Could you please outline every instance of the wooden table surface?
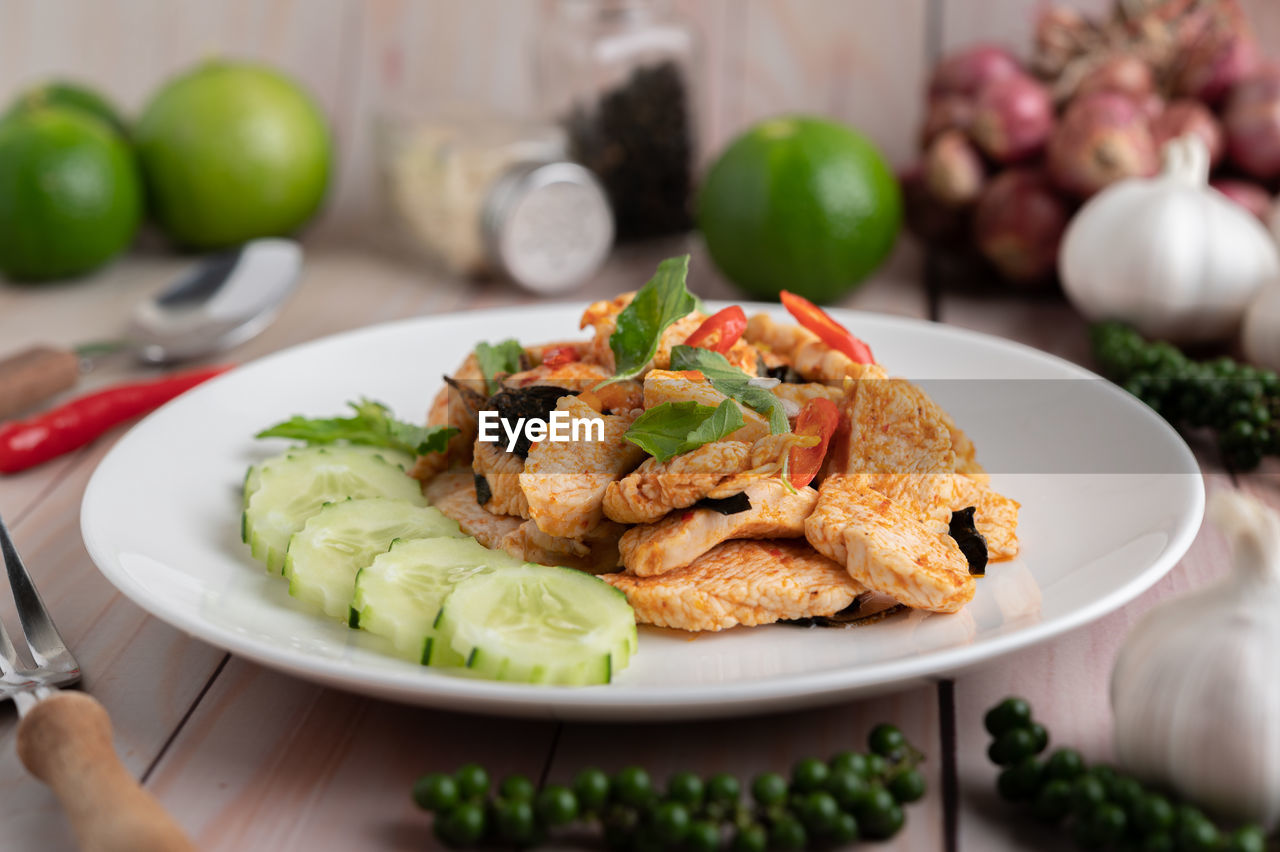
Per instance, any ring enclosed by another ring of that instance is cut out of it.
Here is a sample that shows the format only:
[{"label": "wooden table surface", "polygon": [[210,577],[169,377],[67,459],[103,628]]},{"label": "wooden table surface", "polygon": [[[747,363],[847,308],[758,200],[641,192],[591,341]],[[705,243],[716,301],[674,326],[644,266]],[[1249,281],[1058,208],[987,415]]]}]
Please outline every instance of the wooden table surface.
[{"label": "wooden table surface", "polygon": [[[402,706],[321,687],[260,667],[203,644],[145,614],[108,584],[87,557],[79,532],[79,506],[88,477],[119,434],[25,474],[0,478],[0,508],[58,625],[84,667],[84,686],[110,709],[122,758],[205,850],[432,849],[429,818],[414,809],[407,794],[416,776],[479,759],[498,774],[517,771],[562,781],[587,764],[610,769],[641,761],[660,778],[679,768],[735,772],[786,771],[796,759],[861,745],[876,722],[892,719],[927,755],[928,797],[909,808],[906,828],[887,848],[905,850],[1053,848],[1042,831],[997,801],[980,718],[985,709],[1011,692],[1027,696],[1057,742],[1075,744],[1091,759],[1109,759],[1111,730],[1107,683],[1116,651],[1134,620],[1158,601],[1205,583],[1226,570],[1221,536],[1206,528],[1178,566],[1140,599],[1092,625],[972,671],[871,699],[789,714],[736,720],[647,726],[513,721]],[[450,281],[385,252],[328,243],[309,245],[301,290],[271,329],[233,354],[239,361],[341,330],[403,317],[533,300],[506,284]],[[159,288],[180,267],[182,259],[144,252],[84,281],[38,289],[0,284],[0,350],[37,342],[74,343],[111,335],[136,300]],[[1084,324],[1062,303],[1053,299],[996,298],[926,293],[914,253],[905,245],[890,265],[847,303],[852,307],[931,319],[1013,338],[1087,364]],[[13,751],[16,712],[0,706],[0,836],[7,851],[71,849],[71,837],[53,796],[24,772]],[[686,249],[679,241],[620,250],[597,279],[570,299],[598,297],[642,284],[657,259]],[[1237,480],[1224,472],[1211,450],[1200,450],[1207,489],[1242,487],[1280,503],[1275,468]],[[692,287],[709,298],[733,295],[695,245]],[[87,388],[139,373],[127,363],[104,366],[85,381]],[[5,595],[0,612],[14,626],[11,603]]]}]

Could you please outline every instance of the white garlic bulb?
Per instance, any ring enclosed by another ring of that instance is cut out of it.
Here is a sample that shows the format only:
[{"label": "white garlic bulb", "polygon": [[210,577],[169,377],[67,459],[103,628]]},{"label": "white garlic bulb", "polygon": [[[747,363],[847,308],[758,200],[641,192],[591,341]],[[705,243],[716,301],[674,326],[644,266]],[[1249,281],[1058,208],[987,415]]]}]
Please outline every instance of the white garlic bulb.
[{"label": "white garlic bulb", "polygon": [[1217,584],[1155,608],[1130,632],[1112,673],[1111,698],[1115,721],[1115,746],[1118,762],[1142,780],[1161,784],[1224,817],[1258,822],[1270,830],[1280,824],[1280,679],[1276,661],[1280,654],[1280,518],[1259,502],[1235,492],[1216,493],[1209,504],[1211,520],[1225,532],[1232,545],[1234,569]]}]

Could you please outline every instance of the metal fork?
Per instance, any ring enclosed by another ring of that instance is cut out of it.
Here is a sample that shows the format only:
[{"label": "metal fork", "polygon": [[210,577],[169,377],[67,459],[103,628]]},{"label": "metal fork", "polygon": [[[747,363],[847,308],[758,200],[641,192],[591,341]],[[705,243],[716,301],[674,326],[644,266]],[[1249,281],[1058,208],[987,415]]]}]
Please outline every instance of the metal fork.
[{"label": "metal fork", "polygon": [[82,849],[91,852],[171,852],[196,849],[177,824],[123,767],[114,749],[109,715],[97,700],[82,692],[62,692],[58,687],[74,685],[82,678],[79,666],[59,634],[3,522],[0,517],[0,550],[33,666],[23,660],[0,621],[0,700],[13,699],[21,717],[16,736],[17,753],[28,770],[51,788],[63,805]]}]

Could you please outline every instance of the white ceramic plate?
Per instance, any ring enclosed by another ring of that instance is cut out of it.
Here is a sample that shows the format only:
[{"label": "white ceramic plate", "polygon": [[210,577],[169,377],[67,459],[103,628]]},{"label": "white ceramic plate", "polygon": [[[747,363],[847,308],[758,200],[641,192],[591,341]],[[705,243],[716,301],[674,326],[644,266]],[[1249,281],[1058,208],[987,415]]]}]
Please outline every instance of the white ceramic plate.
[{"label": "white ceramic plate", "polygon": [[907,614],[848,630],[775,625],[694,636],[642,628],[639,653],[611,685],[585,688],[546,687],[478,681],[404,663],[380,652],[377,639],[314,615],[290,598],[280,577],[266,576],[239,539],[241,481],[247,466],[284,448],[284,442],[253,440],[252,434],[295,413],[326,417],[344,411],[345,401],[367,396],[388,403],[402,420],[421,421],[443,373],[452,369],[477,342],[514,336],[530,342],[575,336],[581,306],[552,306],[467,313],[386,324],[315,341],[248,364],[177,399],[141,422],[121,439],[96,470],[83,500],[82,529],[89,553],[108,579],[138,605],[183,631],[259,663],[339,688],[411,703],[500,714],[607,720],[709,717],[792,708],[897,688],[979,663],[1085,624],[1134,598],[1163,575],[1189,547],[1201,520],[1204,496],[1199,468],[1184,443],[1161,419],[1120,390],[1074,365],[1019,344],[920,321],[848,312],[836,315],[866,340],[890,372],[920,381],[972,437],[997,489],[1022,502],[1020,558],[991,567],[972,603],[958,615]]}]

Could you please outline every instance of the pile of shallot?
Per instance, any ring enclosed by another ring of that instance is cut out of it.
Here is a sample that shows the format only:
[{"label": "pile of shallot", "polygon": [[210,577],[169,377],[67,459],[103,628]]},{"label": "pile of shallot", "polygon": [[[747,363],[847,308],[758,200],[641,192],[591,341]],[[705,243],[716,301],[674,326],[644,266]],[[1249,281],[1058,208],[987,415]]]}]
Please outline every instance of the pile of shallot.
[{"label": "pile of shallot", "polygon": [[1263,63],[1253,34],[1236,0],[1119,0],[1106,18],[1092,20],[1073,10],[1048,5],[1039,13],[1032,56],[1024,62],[1006,47],[981,43],[942,58],[930,77],[919,162],[903,176],[910,229],[945,256],[970,257],[993,267],[1001,278],[1017,286],[1032,287],[1053,281],[1060,242],[1067,223],[1082,203],[1102,189],[1124,178],[1150,176],[1158,170],[1163,142],[1188,134],[1200,135],[1209,151],[1214,187],[1261,218],[1267,218],[1280,180],[1280,64]]}]

